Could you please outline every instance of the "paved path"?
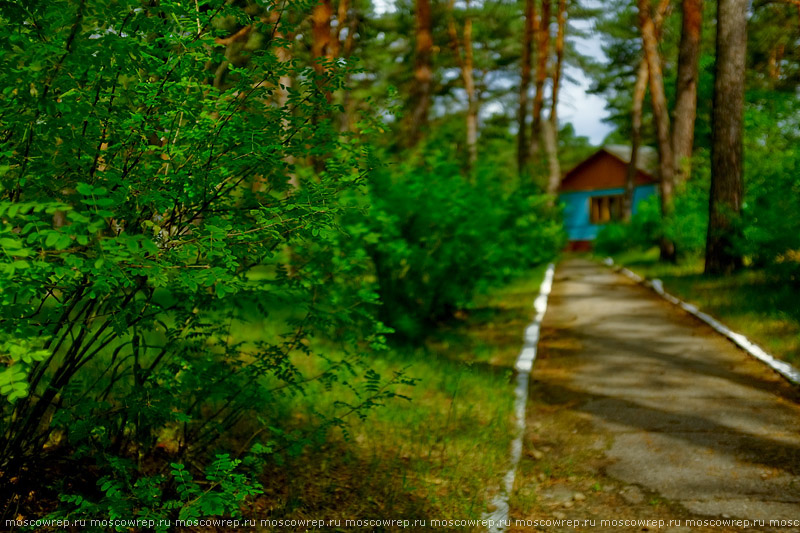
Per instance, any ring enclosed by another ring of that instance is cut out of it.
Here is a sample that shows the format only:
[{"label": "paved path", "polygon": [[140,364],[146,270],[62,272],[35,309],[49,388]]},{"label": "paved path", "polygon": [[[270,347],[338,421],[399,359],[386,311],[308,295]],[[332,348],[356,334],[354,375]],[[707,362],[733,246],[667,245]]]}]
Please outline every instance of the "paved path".
[{"label": "paved path", "polygon": [[607,476],[677,503],[691,515],[753,519],[800,519],[800,407],[797,392],[772,372],[694,318],[608,268],[583,260],[569,259],[558,266],[540,346],[540,360],[532,375],[551,396],[560,396],[571,411],[591,422],[590,428],[611,436],[603,447],[607,462],[603,470]]}]

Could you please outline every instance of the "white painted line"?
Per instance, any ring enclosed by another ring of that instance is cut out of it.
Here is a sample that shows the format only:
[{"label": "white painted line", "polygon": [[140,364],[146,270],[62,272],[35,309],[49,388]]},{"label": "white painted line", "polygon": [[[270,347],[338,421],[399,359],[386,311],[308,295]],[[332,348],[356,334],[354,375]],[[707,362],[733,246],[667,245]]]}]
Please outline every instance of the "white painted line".
[{"label": "white painted line", "polygon": [[624,268],[620,270],[622,270],[624,274],[635,281],[640,282],[642,281],[642,278],[633,272],[627,269]]},{"label": "white painted line", "polygon": [[517,373],[516,380],[514,410],[516,431],[510,447],[510,467],[504,477],[499,491],[490,504],[495,508],[491,513],[484,513],[484,519],[490,521],[489,532],[501,532],[507,530],[511,524],[509,516],[509,498],[512,491],[518,465],[522,453],[524,432],[526,423],[526,408],[528,393],[529,378],[537,352],[541,326],[547,307],[547,300],[552,288],[555,267],[553,263],[549,264],[540,287],[540,291],[533,305],[535,313],[532,323],[525,330],[523,347],[515,365]]},{"label": "white painted line", "polygon": [[[649,282],[626,268],[620,268],[619,272],[636,282],[648,287],[668,301],[680,307],[701,320],[755,358],[763,362],[790,382],[796,385],[800,385],[800,370],[785,362],[777,359],[743,335],[732,330],[711,316],[699,310],[695,305],[685,302],[666,292],[663,287],[663,282],[659,279],[654,279]],[[610,266],[614,264],[611,258],[603,259],[603,264]]]}]

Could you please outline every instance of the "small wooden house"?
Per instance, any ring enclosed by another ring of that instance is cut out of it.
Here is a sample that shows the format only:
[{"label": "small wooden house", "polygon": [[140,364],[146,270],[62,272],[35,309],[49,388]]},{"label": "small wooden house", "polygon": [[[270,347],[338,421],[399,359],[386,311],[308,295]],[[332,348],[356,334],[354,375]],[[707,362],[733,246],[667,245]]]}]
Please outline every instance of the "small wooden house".
[{"label": "small wooden house", "polygon": [[[559,191],[559,199],[565,205],[564,220],[570,243],[570,248],[577,250],[588,250],[603,225],[621,219],[627,170],[631,156],[631,150],[629,146],[611,145],[602,148],[566,173],[563,177]],[[658,193],[657,164],[657,152],[652,147],[641,147],[637,159],[637,173],[634,180],[633,211],[635,213],[640,202],[650,196]]]}]

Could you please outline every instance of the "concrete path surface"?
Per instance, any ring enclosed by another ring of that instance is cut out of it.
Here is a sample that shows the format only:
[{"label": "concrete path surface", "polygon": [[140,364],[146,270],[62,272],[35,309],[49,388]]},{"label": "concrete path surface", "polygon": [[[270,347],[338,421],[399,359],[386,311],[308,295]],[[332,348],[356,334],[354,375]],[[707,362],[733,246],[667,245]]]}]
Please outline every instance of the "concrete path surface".
[{"label": "concrete path surface", "polygon": [[605,456],[602,475],[672,502],[686,510],[688,516],[736,517],[754,520],[800,520],[800,404],[796,389],[695,318],[606,267],[583,259],[568,259],[557,267],[549,308],[544,320],[540,354],[533,372],[534,381],[566,410],[587,421],[584,431],[603,433],[605,440],[597,444]]}]

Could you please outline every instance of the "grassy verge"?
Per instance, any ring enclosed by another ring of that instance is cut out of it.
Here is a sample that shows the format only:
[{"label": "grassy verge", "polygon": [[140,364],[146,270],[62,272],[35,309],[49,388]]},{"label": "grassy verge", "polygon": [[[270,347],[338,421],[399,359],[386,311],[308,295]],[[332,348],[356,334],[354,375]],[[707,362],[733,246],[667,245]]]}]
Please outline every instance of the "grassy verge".
[{"label": "grassy verge", "polygon": [[[409,399],[396,399],[372,411],[367,419],[350,425],[347,434],[328,435],[325,443],[307,448],[301,455],[274,469],[263,480],[267,493],[256,501],[252,515],[279,518],[340,520],[343,528],[347,519],[403,518],[416,519],[465,519],[481,517],[507,468],[513,418],[512,368],[521,347],[524,328],[532,317],[532,305],[545,269],[541,267],[507,286],[480,297],[471,309],[463,312],[454,323],[445,326],[421,348],[387,350],[368,361],[369,366],[384,377],[399,371],[419,381],[413,386],[403,386],[396,391]],[[326,412],[338,398],[329,394],[315,395],[311,389],[303,401],[326,401],[293,406],[297,412]]]},{"label": "grassy verge", "polygon": [[794,365],[800,364],[800,302],[792,290],[788,290],[785,284],[758,270],[745,270],[729,276],[715,277],[703,275],[703,263],[701,258],[687,259],[677,265],[658,263],[658,249],[653,249],[646,251],[629,251],[613,257],[616,263],[623,265],[649,279],[658,278],[662,280],[667,291],[682,299],[691,303],[720,320],[735,331],[741,332],[775,356]]}]

